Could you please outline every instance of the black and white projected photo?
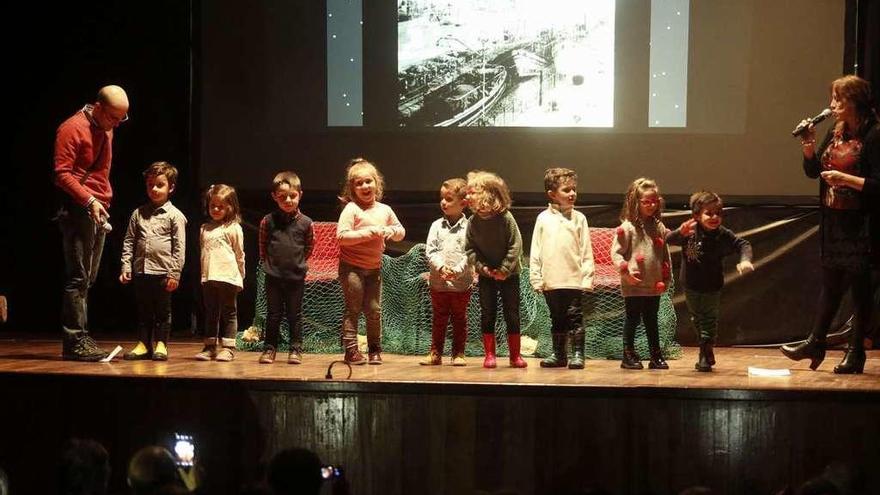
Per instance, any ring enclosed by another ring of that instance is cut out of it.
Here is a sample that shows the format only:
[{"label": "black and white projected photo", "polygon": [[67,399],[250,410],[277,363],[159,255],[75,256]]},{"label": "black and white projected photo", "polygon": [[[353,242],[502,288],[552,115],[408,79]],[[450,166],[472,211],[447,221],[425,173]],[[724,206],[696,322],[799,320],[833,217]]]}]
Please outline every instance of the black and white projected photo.
[{"label": "black and white projected photo", "polygon": [[613,126],[615,0],[457,0],[398,0],[398,118],[400,127],[609,127]]}]

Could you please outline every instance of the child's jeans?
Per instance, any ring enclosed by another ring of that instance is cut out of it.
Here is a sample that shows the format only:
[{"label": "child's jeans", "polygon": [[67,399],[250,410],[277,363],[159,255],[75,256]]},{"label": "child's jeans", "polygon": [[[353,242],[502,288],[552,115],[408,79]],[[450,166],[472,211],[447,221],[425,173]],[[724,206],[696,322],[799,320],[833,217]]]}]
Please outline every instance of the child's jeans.
[{"label": "child's jeans", "polygon": [[717,334],[718,320],[720,308],[720,291],[706,293],[698,292],[686,289],[685,292],[687,307],[694,325],[701,341],[713,341]]},{"label": "child's jeans", "polygon": [[138,317],[139,341],[145,344],[148,348],[152,348],[152,342],[163,342],[167,344],[171,328],[171,292],[166,290],[166,283],[168,276],[162,275],[136,274],[133,278]]},{"label": "child's jeans", "polygon": [[205,327],[206,345],[211,346],[220,344],[224,347],[235,347],[235,340],[237,329],[237,313],[236,298],[239,288],[235,285],[219,281],[208,281],[202,284],[205,313]]},{"label": "child's jeans", "polygon": [[543,294],[549,309],[552,323],[551,333],[555,334],[559,334],[576,331],[582,329],[582,291],[579,289],[557,289],[553,290],[545,290]]},{"label": "child's jeans", "polygon": [[368,269],[359,267],[340,261],[339,266],[339,280],[344,294],[345,306],[342,328],[342,343],[345,350],[357,349],[358,320],[361,313],[365,315],[368,346],[370,352],[381,352],[381,278],[380,269]]},{"label": "child's jeans", "polygon": [[280,326],[282,317],[286,315],[290,334],[290,350],[302,351],[302,303],[304,291],[304,280],[287,280],[269,276],[265,276],[265,283],[267,298],[267,313],[265,343],[277,349],[279,342]]}]

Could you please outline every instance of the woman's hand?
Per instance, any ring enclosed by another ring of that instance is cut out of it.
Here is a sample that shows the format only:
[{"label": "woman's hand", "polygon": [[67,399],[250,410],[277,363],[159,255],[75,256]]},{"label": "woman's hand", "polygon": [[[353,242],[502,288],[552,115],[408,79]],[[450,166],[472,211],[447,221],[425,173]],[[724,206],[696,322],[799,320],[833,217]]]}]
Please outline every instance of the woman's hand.
[{"label": "woman's hand", "polygon": [[808,159],[812,159],[815,154],[816,131],[814,124],[810,123],[809,119],[803,119],[799,125],[806,125],[805,130],[800,134],[803,156]]},{"label": "woman's hand", "polygon": [[853,189],[860,190],[864,183],[863,178],[859,177],[836,170],[828,170],[821,172],[821,176],[824,181],[831,186],[842,187],[848,187]]}]

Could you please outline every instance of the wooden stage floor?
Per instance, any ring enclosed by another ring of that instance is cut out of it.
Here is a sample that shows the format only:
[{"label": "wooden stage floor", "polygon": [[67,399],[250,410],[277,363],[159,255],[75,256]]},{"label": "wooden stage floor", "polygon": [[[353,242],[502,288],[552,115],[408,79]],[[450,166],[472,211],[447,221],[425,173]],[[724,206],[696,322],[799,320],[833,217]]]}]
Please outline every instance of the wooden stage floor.
[{"label": "wooden stage floor", "polygon": [[[279,358],[274,365],[258,365],[259,352],[237,352],[235,360],[230,363],[196,361],[193,357],[201,348],[201,343],[171,342],[168,362],[125,361],[118,357],[111,363],[83,363],[60,360],[60,342],[41,340],[0,340],[0,374],[22,374],[184,379],[266,381],[277,385],[331,384],[338,385],[342,382],[363,385],[373,384],[432,385],[563,387],[569,388],[662,389],[834,392],[880,392],[880,351],[869,351],[864,375],[835,375],[832,371],[843,355],[843,351],[831,350],[817,372],[809,370],[808,361],[794,362],[788,360],[776,349],[742,348],[716,348],[717,365],[712,373],[698,373],[693,368],[699,349],[684,347],[682,359],[669,360],[670,370],[650,370],[632,371],[620,369],[618,360],[588,360],[585,370],[541,369],[537,358],[526,358],[530,366],[524,370],[508,368],[506,358],[499,358],[499,367],[494,370],[482,369],[482,357],[469,357],[467,367],[452,367],[447,356],[442,366],[419,366],[420,356],[383,355],[385,362],[379,366],[354,366],[350,380],[346,380],[347,368],[342,362],[333,367],[334,380],[327,380],[325,376],[329,362],[341,358],[341,354],[306,354],[302,365],[286,364],[286,354],[279,353]],[[792,369],[789,377],[758,377],[747,374],[750,366],[774,369]],[[125,350],[131,347],[131,342],[102,341],[101,345],[109,350],[119,343]]]}]

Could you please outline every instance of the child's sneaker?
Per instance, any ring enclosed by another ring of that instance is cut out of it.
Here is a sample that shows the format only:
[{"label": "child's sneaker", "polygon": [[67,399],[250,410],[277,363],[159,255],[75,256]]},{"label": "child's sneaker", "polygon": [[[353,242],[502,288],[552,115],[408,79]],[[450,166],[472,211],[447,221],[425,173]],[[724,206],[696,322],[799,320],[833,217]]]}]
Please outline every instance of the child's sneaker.
[{"label": "child's sneaker", "polygon": [[152,356],[152,361],[168,361],[168,353],[167,348],[164,342],[160,341],[157,344]]},{"label": "child's sneaker", "polygon": [[225,347],[220,350],[217,354],[215,359],[220,362],[230,362],[234,360],[234,351],[230,348]]},{"label": "child's sneaker", "polygon": [[354,365],[361,365],[366,364],[366,359],[363,355],[357,348],[354,348],[350,350],[347,349],[345,353],[344,360],[347,363]]},{"label": "child's sneaker", "polygon": [[302,362],[302,357],[300,351],[294,349],[289,352],[288,359],[288,364],[301,364]]},{"label": "child's sneaker", "polygon": [[442,360],[441,356],[432,350],[419,364],[428,366],[437,365],[442,365]]},{"label": "child's sneaker", "polygon": [[452,360],[452,365],[455,366],[466,366],[466,360],[463,354],[459,354],[459,355],[454,356]]},{"label": "child's sneaker", "polygon": [[276,356],[276,349],[271,346],[267,346],[259,359],[259,364],[273,364]]},{"label": "child's sneaker", "polygon": [[199,361],[209,361],[215,359],[217,356],[216,347],[209,345],[205,345],[202,351],[201,351],[195,355],[195,359]]}]

